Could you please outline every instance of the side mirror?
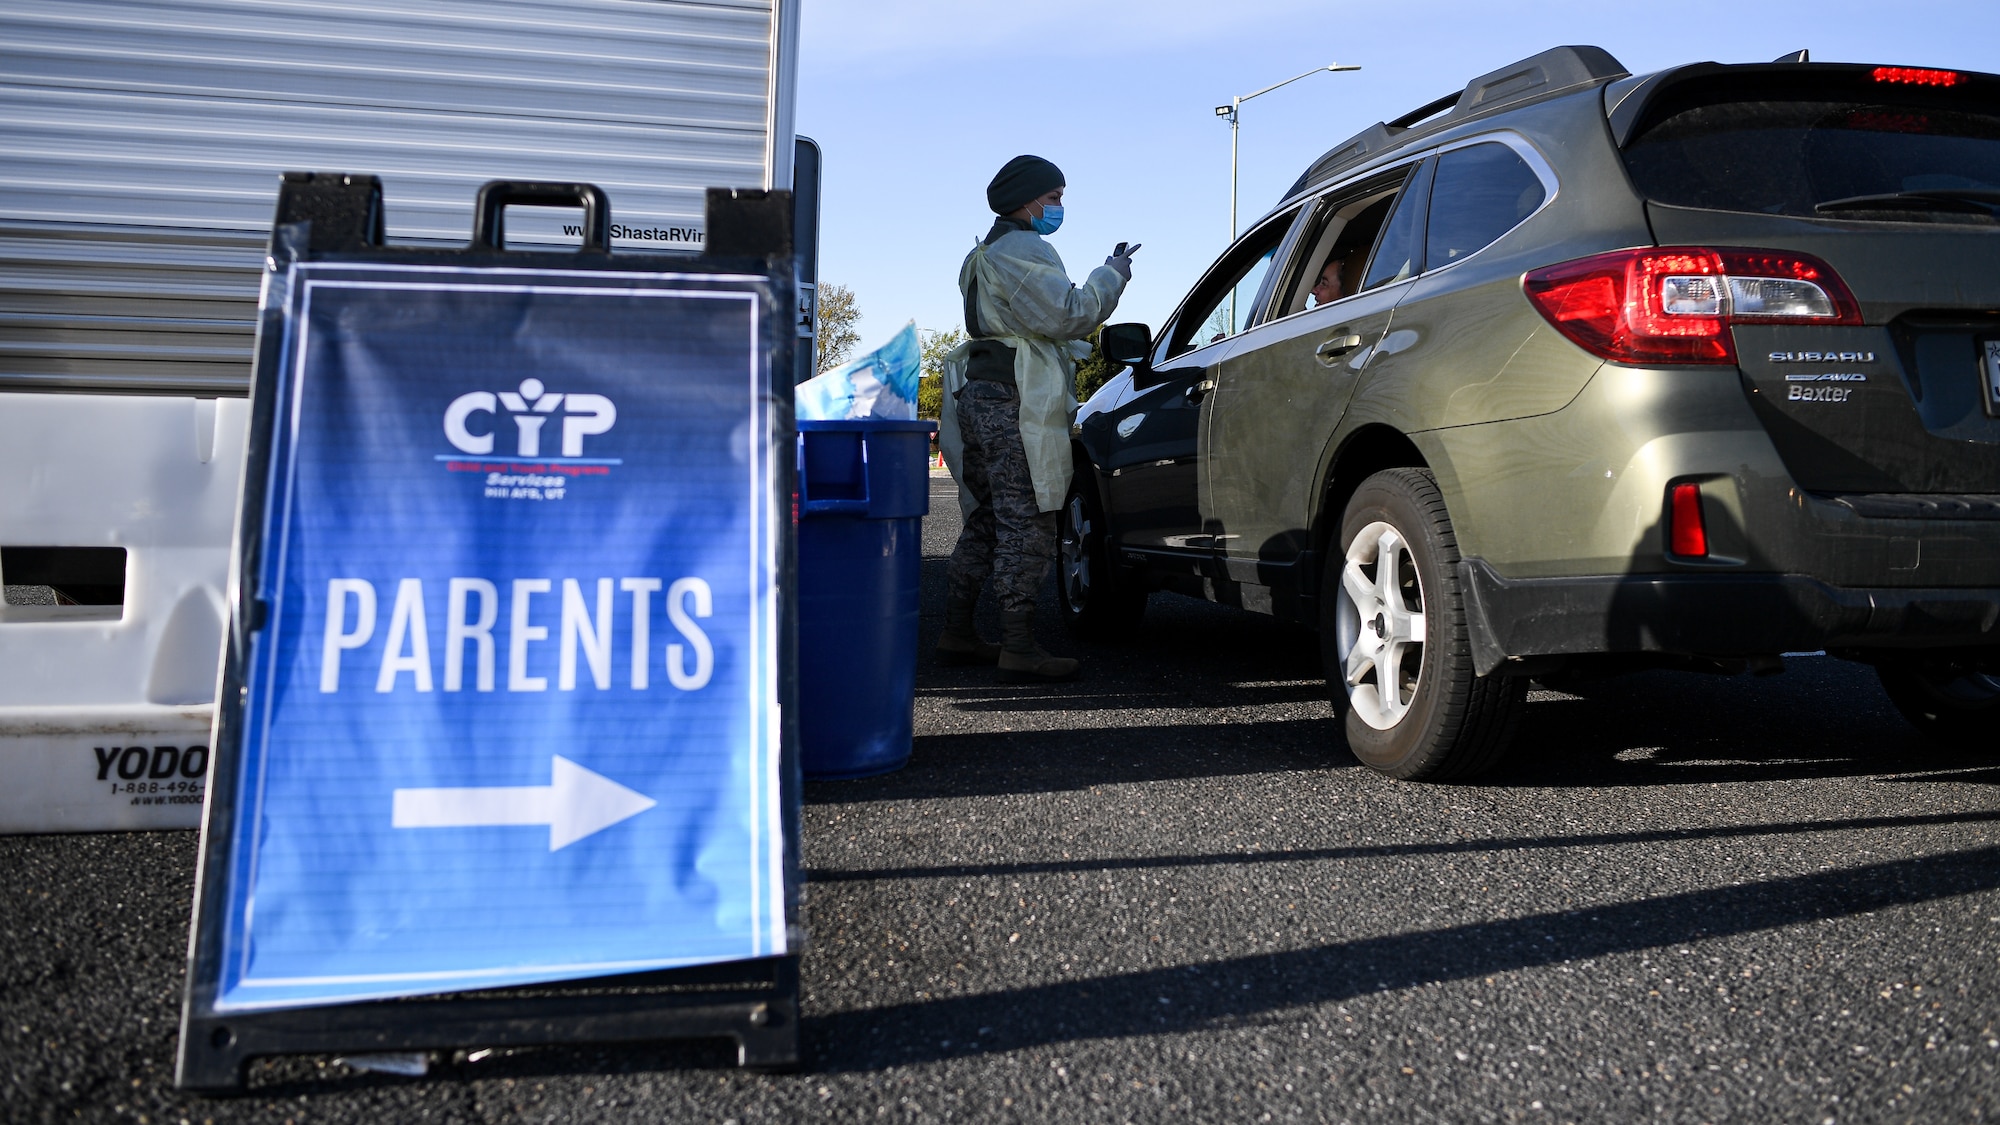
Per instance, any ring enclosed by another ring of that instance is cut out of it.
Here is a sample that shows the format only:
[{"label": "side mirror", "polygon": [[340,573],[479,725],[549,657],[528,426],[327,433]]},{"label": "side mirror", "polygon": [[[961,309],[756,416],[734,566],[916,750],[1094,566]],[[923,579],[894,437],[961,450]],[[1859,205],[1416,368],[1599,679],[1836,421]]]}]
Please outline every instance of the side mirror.
[{"label": "side mirror", "polygon": [[1148,325],[1140,323],[1118,323],[1104,326],[1100,336],[1100,345],[1106,357],[1114,363],[1134,367],[1144,367],[1151,344],[1151,331]]}]

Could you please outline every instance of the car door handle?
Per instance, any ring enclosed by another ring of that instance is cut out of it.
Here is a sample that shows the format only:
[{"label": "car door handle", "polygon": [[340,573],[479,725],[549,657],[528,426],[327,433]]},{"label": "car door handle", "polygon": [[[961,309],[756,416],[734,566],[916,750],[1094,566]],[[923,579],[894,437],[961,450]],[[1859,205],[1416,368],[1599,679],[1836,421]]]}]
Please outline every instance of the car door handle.
[{"label": "car door handle", "polygon": [[1216,383],[1211,379],[1203,379],[1189,386],[1184,393],[1187,400],[1192,403],[1198,403],[1209,393],[1215,389]]},{"label": "car door handle", "polygon": [[1321,344],[1315,351],[1315,356],[1323,366],[1334,367],[1338,360],[1361,345],[1361,337],[1355,333],[1332,338]]}]

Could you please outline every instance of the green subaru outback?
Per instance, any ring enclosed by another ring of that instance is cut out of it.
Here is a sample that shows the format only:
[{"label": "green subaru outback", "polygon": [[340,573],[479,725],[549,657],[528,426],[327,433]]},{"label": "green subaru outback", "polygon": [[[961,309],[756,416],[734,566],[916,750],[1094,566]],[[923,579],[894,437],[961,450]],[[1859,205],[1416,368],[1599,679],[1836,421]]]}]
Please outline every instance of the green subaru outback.
[{"label": "green subaru outback", "polygon": [[1206,273],[1162,330],[1116,324],[1103,339],[1124,370],[1079,410],[1058,586],[1072,626],[1097,635],[1130,627],[1153,590],[1178,591],[1316,626],[1349,746],[1368,765],[1401,778],[1461,778],[1491,766],[1513,737],[1531,676],[1550,681],[1638,667],[1776,670],[1784,653],[1819,650],[1872,664],[1897,708],[1932,736],[2000,747],[2000,76],[1912,67],[1813,63],[1697,64],[1635,77],[1599,48],[1564,46],[1502,69],[1332,149]]}]

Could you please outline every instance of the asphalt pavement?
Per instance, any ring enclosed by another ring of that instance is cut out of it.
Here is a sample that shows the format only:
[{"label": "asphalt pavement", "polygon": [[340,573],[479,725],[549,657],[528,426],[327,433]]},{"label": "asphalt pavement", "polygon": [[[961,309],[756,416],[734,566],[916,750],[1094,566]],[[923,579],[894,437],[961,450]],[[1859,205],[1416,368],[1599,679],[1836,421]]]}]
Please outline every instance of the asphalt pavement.
[{"label": "asphalt pavement", "polygon": [[[424,1079],[357,1071],[324,1057],[256,1063],[247,1095],[211,1100],[176,1093],[170,1080],[196,843],[192,832],[0,838],[6,908],[0,922],[0,1120],[30,1122],[968,1121],[1962,1122],[2000,1119],[2000,757],[1929,747],[1901,722],[1865,667],[1811,657],[1768,679],[1651,672],[1533,696],[1515,756],[1477,785],[1409,785],[1374,776],[1339,748],[1311,635],[1267,619],[1161,593],[1138,634],[1120,646],[1071,643],[1046,612],[1045,645],[1086,659],[1086,678],[1066,686],[1000,687],[986,671],[920,666],[915,754],[906,770],[874,779],[806,786],[805,1073],[740,1074],[723,1044],[438,1053]],[[938,628],[943,559],[958,523],[948,481],[937,481],[925,536],[925,650]]]}]

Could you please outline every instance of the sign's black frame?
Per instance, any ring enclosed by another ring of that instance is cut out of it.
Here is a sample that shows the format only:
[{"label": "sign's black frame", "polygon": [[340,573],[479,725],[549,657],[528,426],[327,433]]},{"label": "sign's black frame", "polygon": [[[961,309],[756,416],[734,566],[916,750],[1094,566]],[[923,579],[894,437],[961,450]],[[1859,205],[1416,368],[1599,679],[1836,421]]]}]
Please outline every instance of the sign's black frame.
[{"label": "sign's black frame", "polygon": [[[773,399],[773,511],[788,512],[796,471],[778,436],[790,429],[796,293],[792,195],[782,191],[709,189],[704,249],[698,254],[610,253],[609,202],[595,185],[495,181],[480,189],[472,243],[464,249],[412,249],[385,247],[382,186],[375,176],[294,172],[283,175],[266,263],[266,299],[260,310],[230,609],[203,821],[175,1080],[182,1089],[217,1092],[241,1089],[251,1058],[291,1054],[363,1053],[725,1037],[736,1041],[740,1066],[774,1072],[799,1066],[799,781],[796,703],[796,531],[789,520],[778,519],[778,688],[781,711],[779,779],[788,955],[670,970],[423,997],[242,1013],[215,1010],[238,793],[249,637],[263,628],[270,609],[256,585],[285,329],[286,302],[268,296],[294,263],[309,261],[530,268],[581,272],[611,270],[754,276]],[[501,224],[509,204],[583,207],[583,245],[578,251],[507,251]]]}]

